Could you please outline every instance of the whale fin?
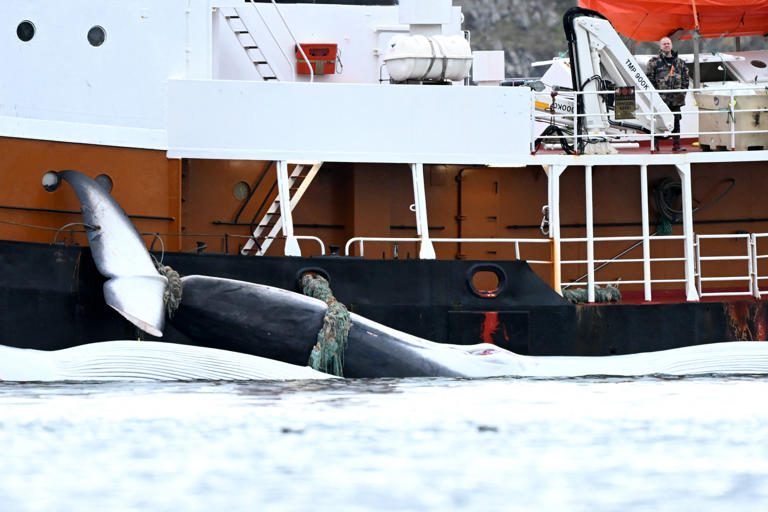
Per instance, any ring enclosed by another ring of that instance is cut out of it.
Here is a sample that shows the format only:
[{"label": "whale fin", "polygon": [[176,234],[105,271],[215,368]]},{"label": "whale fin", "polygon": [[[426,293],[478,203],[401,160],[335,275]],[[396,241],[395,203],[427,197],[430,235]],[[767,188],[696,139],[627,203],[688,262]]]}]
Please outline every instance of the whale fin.
[{"label": "whale fin", "polygon": [[94,180],[77,171],[66,170],[55,173],[73,188],[80,202],[84,223],[90,226],[88,237],[94,261],[100,273],[108,279],[103,288],[106,303],[139,328],[154,336],[161,337],[165,319],[165,306],[163,300],[167,279],[159,274],[140,235],[123,210],[107,191]]},{"label": "whale fin", "polygon": [[156,337],[162,337],[165,317],[165,308],[163,296],[167,283],[166,277],[158,275],[152,276],[137,276],[117,277],[110,279],[104,283],[103,290],[106,303],[129,321],[142,330]]}]

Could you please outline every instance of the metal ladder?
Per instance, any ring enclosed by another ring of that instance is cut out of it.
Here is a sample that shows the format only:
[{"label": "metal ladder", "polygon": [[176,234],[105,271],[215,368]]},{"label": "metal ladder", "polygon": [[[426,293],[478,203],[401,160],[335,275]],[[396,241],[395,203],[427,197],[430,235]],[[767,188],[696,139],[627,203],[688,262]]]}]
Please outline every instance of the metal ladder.
[{"label": "metal ladder", "polygon": [[281,212],[281,197],[288,197],[289,209],[285,212],[289,215],[299,202],[320,169],[322,162],[317,162],[310,166],[302,164],[297,164],[285,182],[281,183],[280,172],[278,172],[278,188],[280,192],[257,225],[253,233],[241,250],[241,255],[248,255],[256,245],[255,255],[263,256],[277,235],[283,228],[283,216]]},{"label": "metal ladder", "polygon": [[240,45],[253,64],[256,71],[265,81],[274,80],[278,80],[277,75],[260,48],[253,35],[244,22],[236,8],[232,7],[220,7],[220,12],[224,17],[229,27],[236,37]]}]

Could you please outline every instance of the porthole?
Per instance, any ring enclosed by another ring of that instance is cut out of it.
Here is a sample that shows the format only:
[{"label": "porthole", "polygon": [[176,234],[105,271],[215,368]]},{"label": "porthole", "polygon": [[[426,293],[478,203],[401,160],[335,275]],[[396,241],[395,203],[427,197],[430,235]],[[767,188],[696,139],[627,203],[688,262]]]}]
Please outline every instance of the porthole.
[{"label": "porthole", "polygon": [[250,186],[245,181],[237,182],[233,188],[233,196],[239,201],[243,201],[249,196],[250,192]]},{"label": "porthole", "polygon": [[299,270],[296,274],[297,287],[297,291],[304,293],[303,292],[302,279],[305,274],[309,274],[321,277],[326,280],[330,286],[331,280],[330,275],[325,269],[318,267],[307,267]]},{"label": "porthole", "polygon": [[478,264],[472,266],[467,273],[467,284],[469,289],[472,294],[480,298],[489,299],[496,298],[505,288],[507,279],[506,274],[500,266],[493,264]]},{"label": "porthole", "polygon": [[20,40],[24,42],[30,41],[34,36],[36,31],[35,27],[33,23],[27,20],[20,22],[17,28],[17,35]]},{"label": "porthole", "polygon": [[756,68],[763,69],[767,67],[768,65],[763,61],[755,59],[751,61],[751,65]]},{"label": "porthole", "polygon": [[109,175],[105,174],[101,174],[97,176],[96,175],[95,180],[107,193],[111,193],[113,186],[113,181]]},{"label": "porthole", "polygon": [[93,27],[88,31],[87,38],[90,44],[95,47],[101,46],[104,42],[106,37],[105,31],[103,27],[97,25]]}]

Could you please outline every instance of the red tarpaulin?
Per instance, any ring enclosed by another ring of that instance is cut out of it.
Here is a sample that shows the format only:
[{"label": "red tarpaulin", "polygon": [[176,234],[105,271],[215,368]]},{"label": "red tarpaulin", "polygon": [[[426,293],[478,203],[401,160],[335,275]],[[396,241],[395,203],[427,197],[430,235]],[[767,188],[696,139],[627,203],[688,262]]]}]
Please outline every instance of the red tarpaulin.
[{"label": "red tarpaulin", "polygon": [[697,27],[694,12],[698,14],[698,27],[702,37],[711,38],[729,36],[764,36],[768,31],[768,0],[601,0],[579,0],[579,6],[597,11],[609,19],[618,32],[637,41],[656,41],[679,30],[692,30]]}]

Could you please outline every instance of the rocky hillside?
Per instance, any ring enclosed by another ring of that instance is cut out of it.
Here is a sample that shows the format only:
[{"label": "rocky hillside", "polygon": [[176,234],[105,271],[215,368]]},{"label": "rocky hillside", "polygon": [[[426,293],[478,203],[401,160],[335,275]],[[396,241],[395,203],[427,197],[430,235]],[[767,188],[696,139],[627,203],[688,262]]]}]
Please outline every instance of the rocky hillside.
[{"label": "rocky hillside", "polygon": [[[505,50],[507,77],[539,76],[546,68],[531,69],[531,64],[536,61],[548,60],[556,56],[567,54],[567,47],[562,25],[562,15],[571,7],[576,6],[579,0],[454,0],[454,5],[461,5],[465,18],[465,28],[471,32],[471,42],[474,50]],[[735,43],[733,37],[721,40],[702,40],[702,52],[723,51],[733,51]],[[765,38],[742,38],[741,45],[742,50],[763,49],[767,47]],[[653,53],[657,51],[657,45],[653,43],[644,43],[637,46],[636,53]],[[691,42],[682,41],[677,49],[684,54],[692,52]]]},{"label": "rocky hillside", "polygon": [[472,47],[476,50],[505,50],[506,71],[507,77],[519,77],[532,76],[531,62],[550,59],[567,51],[566,42],[562,27],[562,14],[569,8],[577,4],[577,0],[454,0],[454,5],[461,5],[465,18],[465,28],[471,32]]}]

